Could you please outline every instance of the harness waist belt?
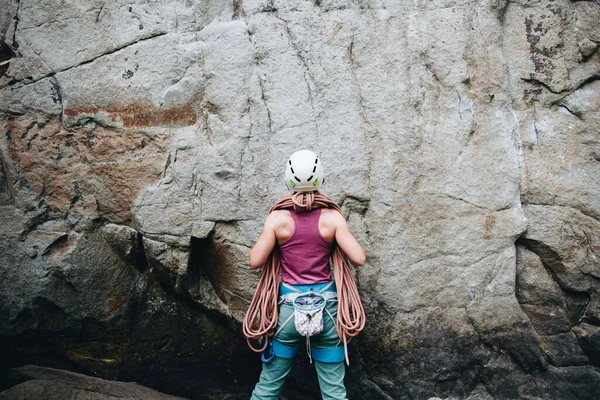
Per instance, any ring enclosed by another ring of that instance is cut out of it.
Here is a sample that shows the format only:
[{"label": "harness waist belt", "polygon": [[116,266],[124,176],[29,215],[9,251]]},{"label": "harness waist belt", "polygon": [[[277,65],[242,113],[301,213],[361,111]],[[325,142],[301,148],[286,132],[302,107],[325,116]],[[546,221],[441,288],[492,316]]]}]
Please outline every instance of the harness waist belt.
[{"label": "harness waist belt", "polygon": [[[306,293],[288,293],[279,296],[279,302],[291,303],[299,296]],[[328,292],[321,293],[327,300],[331,300],[336,299],[338,297],[336,292],[326,291]]]},{"label": "harness waist belt", "polygon": [[337,299],[337,294],[335,282],[333,281],[318,284],[306,285],[290,285],[284,282],[281,283],[279,290],[279,303],[292,303],[299,295],[313,291],[321,294],[328,300]]},{"label": "harness waist belt", "polygon": [[289,284],[284,282],[281,282],[279,290],[280,294],[284,294],[291,293],[295,292],[300,293],[312,291],[321,293],[327,291],[336,291],[335,281],[330,281],[316,284],[296,285]]}]

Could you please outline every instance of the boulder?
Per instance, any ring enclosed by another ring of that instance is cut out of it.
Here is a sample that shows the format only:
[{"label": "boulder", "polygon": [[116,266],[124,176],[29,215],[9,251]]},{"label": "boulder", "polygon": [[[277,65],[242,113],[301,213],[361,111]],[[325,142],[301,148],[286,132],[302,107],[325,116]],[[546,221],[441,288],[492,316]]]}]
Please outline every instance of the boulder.
[{"label": "boulder", "polygon": [[30,399],[49,400],[71,398],[75,398],[87,400],[105,400],[117,398],[153,400],[177,400],[182,398],[167,395],[134,383],[118,382],[109,381],[67,371],[29,365],[11,371],[12,378],[23,382],[0,393],[0,399],[23,400]]}]

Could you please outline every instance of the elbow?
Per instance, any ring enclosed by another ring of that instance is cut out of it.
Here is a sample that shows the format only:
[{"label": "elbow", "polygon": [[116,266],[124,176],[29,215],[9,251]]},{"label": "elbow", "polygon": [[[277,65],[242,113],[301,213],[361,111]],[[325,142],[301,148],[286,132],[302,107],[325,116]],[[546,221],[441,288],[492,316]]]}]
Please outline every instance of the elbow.
[{"label": "elbow", "polygon": [[366,261],[366,256],[364,256],[358,260],[357,261],[355,265],[357,266],[361,266],[365,265]]},{"label": "elbow", "polygon": [[357,255],[350,261],[356,266],[363,266],[366,262],[366,255],[364,251],[363,250],[362,254],[358,255]]},{"label": "elbow", "polygon": [[254,256],[251,251],[249,258],[249,262],[250,268],[254,270],[262,267],[264,263],[264,260],[261,260]]},{"label": "elbow", "polygon": [[260,267],[256,261],[254,261],[250,256],[249,264],[250,268],[254,270],[255,269],[259,268]]},{"label": "elbow", "polygon": [[263,264],[255,263],[254,264],[251,260],[250,264],[249,264],[251,269],[253,270],[261,268]]}]

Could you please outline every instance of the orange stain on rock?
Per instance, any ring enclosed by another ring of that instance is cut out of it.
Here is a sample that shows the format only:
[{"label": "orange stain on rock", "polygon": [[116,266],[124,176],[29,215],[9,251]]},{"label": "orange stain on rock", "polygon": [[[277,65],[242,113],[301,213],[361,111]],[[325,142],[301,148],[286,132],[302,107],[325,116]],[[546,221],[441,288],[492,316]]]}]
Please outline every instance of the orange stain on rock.
[{"label": "orange stain on rock", "polygon": [[112,119],[121,121],[126,128],[141,127],[164,126],[186,126],[196,124],[196,114],[191,105],[187,105],[165,109],[160,109],[153,106],[140,103],[134,103],[125,105],[109,105],[102,107],[78,107],[66,109],[65,114],[68,118],[72,118],[82,115],[92,115],[103,112],[107,113]]},{"label": "orange stain on rock", "polygon": [[146,186],[155,182],[161,174],[165,161],[165,154],[169,137],[167,133],[150,133],[134,129],[111,129],[95,124],[65,128],[55,117],[31,117],[23,116],[0,121],[0,127],[6,135],[10,160],[15,165],[17,176],[11,177],[17,190],[31,191],[53,209],[62,212],[75,212],[92,216],[102,215],[112,222],[125,222],[131,219],[131,209],[138,194]]}]

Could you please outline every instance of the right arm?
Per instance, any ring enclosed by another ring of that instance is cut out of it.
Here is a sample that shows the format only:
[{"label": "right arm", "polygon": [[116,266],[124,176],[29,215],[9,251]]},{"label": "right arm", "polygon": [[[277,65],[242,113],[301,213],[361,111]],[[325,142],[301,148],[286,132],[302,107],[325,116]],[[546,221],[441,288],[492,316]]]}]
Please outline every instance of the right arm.
[{"label": "right arm", "polygon": [[251,250],[249,256],[249,263],[251,268],[254,269],[260,268],[263,266],[276,243],[275,227],[276,217],[274,213],[272,213],[267,216],[261,235]]},{"label": "right arm", "polygon": [[363,266],[366,262],[366,254],[364,250],[352,234],[349,229],[346,221],[341,214],[336,212],[335,220],[336,224],[335,239],[337,243],[347,256],[351,263],[356,266]]}]

